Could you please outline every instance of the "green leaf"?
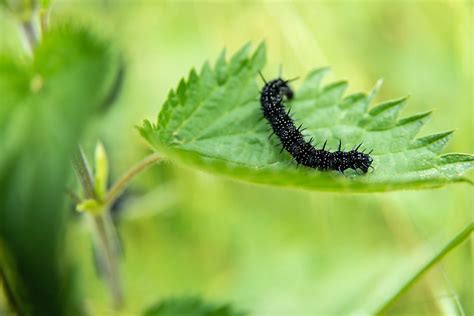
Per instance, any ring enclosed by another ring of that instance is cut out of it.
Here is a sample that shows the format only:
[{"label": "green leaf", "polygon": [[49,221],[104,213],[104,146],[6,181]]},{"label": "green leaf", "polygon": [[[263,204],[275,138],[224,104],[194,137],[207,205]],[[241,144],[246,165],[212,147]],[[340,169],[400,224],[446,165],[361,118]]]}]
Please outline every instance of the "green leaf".
[{"label": "green leaf", "polygon": [[73,27],[54,27],[44,35],[43,40],[36,49],[33,59],[19,59],[16,55],[0,54],[0,231],[0,238],[4,248],[0,253],[0,266],[6,273],[12,293],[18,293],[17,301],[23,315],[77,315],[81,309],[81,301],[77,301],[72,280],[74,270],[65,249],[67,221],[70,210],[66,205],[66,184],[72,172],[71,154],[87,124],[98,112],[110,83],[111,73],[115,72],[116,58],[108,43],[99,39],[87,31]]},{"label": "green leaf", "polygon": [[436,250],[430,249],[424,245],[409,255],[398,261],[394,262],[393,268],[382,281],[377,284],[367,297],[367,301],[363,303],[357,314],[364,315],[385,315],[405,293],[409,291],[411,287],[431,269],[442,259],[471,236],[474,231],[474,222],[471,222],[447,241],[440,242],[436,242]]},{"label": "green leaf", "polygon": [[340,138],[347,150],[362,142],[364,147],[374,150],[372,154],[374,170],[365,175],[359,175],[350,169],[344,177],[334,171],[324,172],[302,167],[298,168],[286,152],[280,153],[279,141],[274,137],[269,140],[270,131],[262,117],[259,101],[259,89],[263,84],[256,77],[265,64],[265,47],[262,43],[252,55],[247,44],[226,63],[223,53],[213,68],[206,63],[199,72],[192,70],[186,80],[182,79],[176,91],[171,91],[161,110],[156,124],[145,121],[140,129],[141,134],[154,148],[172,159],[218,174],[256,183],[330,191],[354,191],[365,192],[438,187],[451,182],[471,181],[462,175],[474,166],[474,156],[465,154],[439,155],[453,133],[447,132],[416,139],[416,135],[429,118],[431,113],[424,113],[401,119],[397,117],[407,102],[407,97],[383,102],[368,110],[370,104],[380,87],[380,82],[369,94],[359,93],[343,96],[348,84],[343,81],[325,85],[320,84],[328,68],[313,70],[295,93],[295,99],[287,103],[287,107],[291,107],[297,122],[307,128],[306,135],[315,139],[320,147],[326,139],[329,147],[334,151]]},{"label": "green leaf", "polygon": [[199,298],[193,297],[182,297],[180,298],[175,298],[166,300],[151,307],[142,314],[145,316],[244,316],[245,313],[235,311],[229,304],[217,305],[204,302]]}]

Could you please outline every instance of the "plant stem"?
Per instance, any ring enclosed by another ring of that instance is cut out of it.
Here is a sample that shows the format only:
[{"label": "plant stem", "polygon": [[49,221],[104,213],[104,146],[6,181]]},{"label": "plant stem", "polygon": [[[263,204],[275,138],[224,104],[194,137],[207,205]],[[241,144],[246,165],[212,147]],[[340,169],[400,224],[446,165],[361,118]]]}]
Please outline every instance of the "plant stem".
[{"label": "plant stem", "polygon": [[39,37],[33,21],[31,19],[29,20],[24,21],[21,23],[21,27],[25,36],[28,45],[29,51],[32,54],[39,41]]},{"label": "plant stem", "polygon": [[380,307],[376,313],[376,315],[382,315],[386,313],[391,306],[404,294],[408,291],[410,287],[416,283],[420,277],[437,263],[452,250],[466,240],[474,230],[474,222],[471,222],[455,236],[443,247],[436,252],[407,282],[403,284],[399,290]]},{"label": "plant stem", "polygon": [[108,192],[105,198],[104,204],[109,206],[113,204],[113,203],[119,196],[123,191],[130,181],[137,175],[162,159],[157,152],[146,157],[135,165],[130,168],[112,187]]},{"label": "plant stem", "polygon": [[93,226],[97,240],[99,251],[102,254],[108,281],[113,300],[113,306],[118,309],[123,305],[123,295],[122,288],[119,276],[118,257],[118,240],[113,222],[107,209],[106,211],[98,215],[91,216],[93,220]]},{"label": "plant stem", "polygon": [[[123,304],[123,294],[120,279],[117,254],[118,244],[118,238],[107,207],[100,215],[91,215],[93,232],[96,239],[96,244],[106,270],[107,279],[112,297],[114,308],[120,308]],[[79,147],[73,158],[73,165],[84,192],[85,198],[90,199],[97,199],[93,179],[84,154],[80,146]]]},{"label": "plant stem", "polygon": [[85,197],[89,199],[96,199],[96,195],[92,176],[87,161],[82,149],[79,145],[78,149],[74,155],[73,160],[73,166],[77,174],[79,180],[83,189]]}]

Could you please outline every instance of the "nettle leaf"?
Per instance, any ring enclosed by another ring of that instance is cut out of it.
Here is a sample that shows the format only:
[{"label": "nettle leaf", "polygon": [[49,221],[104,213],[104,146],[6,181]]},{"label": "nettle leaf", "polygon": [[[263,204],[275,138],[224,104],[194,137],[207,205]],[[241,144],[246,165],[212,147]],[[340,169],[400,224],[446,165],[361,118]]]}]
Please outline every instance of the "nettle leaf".
[{"label": "nettle leaf", "polygon": [[200,297],[178,297],[163,301],[152,306],[143,313],[144,316],[221,316],[244,316],[246,313],[236,311],[231,305],[227,304],[218,305],[205,302]]},{"label": "nettle leaf", "polygon": [[438,187],[450,182],[472,182],[462,175],[474,166],[474,156],[466,154],[440,154],[452,135],[452,131],[445,132],[420,138],[415,138],[421,128],[430,117],[430,112],[399,119],[399,114],[407,99],[401,98],[383,102],[367,110],[380,87],[380,82],[369,94],[361,93],[343,96],[348,84],[344,81],[321,85],[322,79],[329,69],[325,68],[313,70],[296,91],[294,99],[286,105],[292,108],[296,122],[303,123],[307,137],[313,137],[321,145],[326,139],[330,148],[334,151],[340,139],[347,150],[362,142],[367,149],[373,149],[374,170],[365,175],[359,175],[350,170],[343,176],[334,171],[321,171],[297,166],[286,152],[280,153],[279,141],[274,137],[269,140],[269,127],[262,118],[259,101],[259,90],[263,84],[256,74],[265,65],[265,47],[262,43],[250,56],[250,45],[246,45],[227,62],[223,52],[213,68],[207,62],[198,73],[193,69],[186,80],[181,80],[177,89],[171,91],[161,110],[156,125],[146,120],[140,130],[143,137],[156,149],[170,158],[214,173],[227,175],[237,179],[264,184],[331,191],[358,191],[363,192]]}]

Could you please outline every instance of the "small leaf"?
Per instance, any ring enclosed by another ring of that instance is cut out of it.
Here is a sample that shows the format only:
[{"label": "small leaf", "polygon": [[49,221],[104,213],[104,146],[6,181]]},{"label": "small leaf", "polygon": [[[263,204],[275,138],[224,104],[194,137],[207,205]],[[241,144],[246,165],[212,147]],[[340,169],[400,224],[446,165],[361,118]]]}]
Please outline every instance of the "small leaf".
[{"label": "small leaf", "polygon": [[245,313],[235,311],[230,304],[219,305],[207,303],[196,297],[182,297],[180,298],[175,298],[166,300],[151,307],[143,313],[143,316],[244,316]]},{"label": "small leaf", "polygon": [[474,167],[473,156],[456,154],[438,156],[453,132],[443,133],[414,139],[430,116],[430,112],[399,119],[401,110],[407,103],[407,97],[386,101],[367,110],[382,85],[380,80],[369,94],[359,93],[343,96],[348,84],[344,81],[324,85],[320,84],[329,69],[323,68],[313,70],[299,88],[295,90],[295,98],[285,106],[291,107],[295,120],[307,128],[306,137],[313,137],[320,147],[327,139],[329,148],[334,150],[340,138],[347,150],[360,143],[368,150],[373,149],[374,170],[365,175],[358,175],[349,169],[344,177],[334,171],[324,172],[298,166],[286,152],[280,153],[279,141],[275,137],[269,140],[270,130],[262,116],[259,101],[259,91],[263,84],[256,74],[263,68],[265,61],[265,46],[261,44],[252,56],[247,44],[227,62],[223,52],[212,70],[206,62],[198,76],[193,71],[188,79],[180,82],[177,92],[171,91],[161,110],[156,124],[145,121],[140,129],[141,135],[157,150],[175,160],[218,174],[256,183],[330,191],[357,191],[361,192],[438,187],[451,182],[471,182],[463,174]]}]

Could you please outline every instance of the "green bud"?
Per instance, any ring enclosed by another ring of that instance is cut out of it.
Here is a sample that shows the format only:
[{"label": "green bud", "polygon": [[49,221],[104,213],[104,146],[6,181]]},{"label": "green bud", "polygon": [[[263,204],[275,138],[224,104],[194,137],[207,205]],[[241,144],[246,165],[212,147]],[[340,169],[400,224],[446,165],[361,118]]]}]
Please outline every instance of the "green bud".
[{"label": "green bud", "polygon": [[108,177],[109,171],[109,167],[107,154],[103,144],[99,141],[96,146],[95,151],[95,189],[97,197],[99,201],[103,201],[105,197],[107,190]]},{"label": "green bud", "polygon": [[80,203],[76,206],[76,210],[80,212],[86,212],[95,215],[101,214],[105,208],[103,204],[94,199],[86,199]]}]

